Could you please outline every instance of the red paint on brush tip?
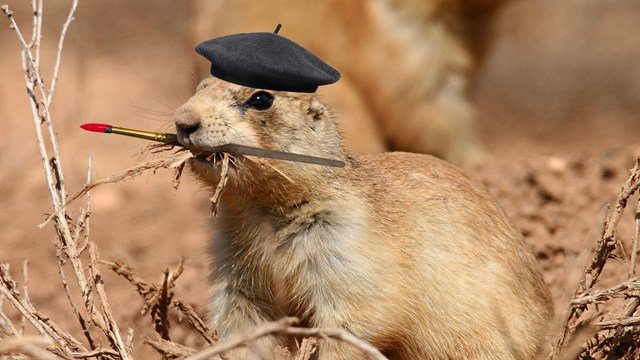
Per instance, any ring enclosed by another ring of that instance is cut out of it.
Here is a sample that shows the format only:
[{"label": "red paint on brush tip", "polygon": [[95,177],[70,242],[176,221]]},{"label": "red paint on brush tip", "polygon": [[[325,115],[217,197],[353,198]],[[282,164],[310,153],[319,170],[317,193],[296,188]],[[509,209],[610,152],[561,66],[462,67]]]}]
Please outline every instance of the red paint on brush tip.
[{"label": "red paint on brush tip", "polygon": [[80,126],[81,128],[85,130],[94,132],[107,133],[111,132],[111,130],[112,126],[107,124],[95,123],[88,123]]}]

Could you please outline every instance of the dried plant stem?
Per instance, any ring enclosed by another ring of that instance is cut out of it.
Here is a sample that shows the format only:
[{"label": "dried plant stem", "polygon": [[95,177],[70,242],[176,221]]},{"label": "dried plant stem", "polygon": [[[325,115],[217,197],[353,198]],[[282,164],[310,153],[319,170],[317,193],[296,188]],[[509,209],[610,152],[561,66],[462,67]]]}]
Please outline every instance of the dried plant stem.
[{"label": "dried plant stem", "polygon": [[217,215],[217,210],[222,192],[228,180],[228,176],[229,162],[230,161],[229,156],[226,152],[223,155],[221,172],[220,179],[216,187],[214,194],[210,199],[211,205],[211,216],[214,217]]},{"label": "dried plant stem", "polygon": [[42,223],[37,226],[43,228],[71,203],[86,194],[91,190],[101,185],[119,182],[135,178],[148,170],[156,170],[162,168],[168,168],[177,169],[181,167],[185,161],[194,156],[189,152],[180,152],[174,156],[160,159],[157,159],[142,163],[109,176],[101,179],[88,181],[83,188],[83,189],[71,197],[56,213],[52,214]]},{"label": "dried plant stem", "polygon": [[[23,280],[22,291],[24,298],[30,301],[29,294],[29,283],[28,268],[29,262],[28,260],[24,260],[23,265]],[[20,329],[20,334],[23,335],[25,334],[26,324],[26,320],[23,315],[21,318]]]},{"label": "dried plant stem", "polygon": [[371,359],[376,360],[387,360],[387,358],[376,348],[370,344],[356,337],[347,331],[342,329],[331,329],[309,328],[288,327],[277,333],[293,336],[315,337],[324,338],[331,338],[345,342],[359,349]]},{"label": "dried plant stem", "polygon": [[[20,335],[18,331],[15,327],[11,321],[4,313],[1,306],[4,302],[0,301],[0,335],[6,335],[10,336],[15,337]],[[4,297],[0,295],[0,300],[4,299]]]},{"label": "dried plant stem", "polygon": [[[638,250],[640,235],[640,196],[637,202],[635,217],[635,221],[634,236],[630,263],[629,274],[630,281],[639,281],[636,275],[635,269],[637,265],[637,260]],[[632,293],[636,296],[630,299],[627,303],[624,310],[623,314],[623,318],[628,318],[632,317],[640,306],[640,289],[635,289]]]},{"label": "dried plant stem", "polygon": [[186,317],[187,320],[205,340],[208,343],[212,345],[218,342],[218,338],[208,327],[204,322],[197,314],[192,306],[185,304],[182,300],[178,299],[173,299],[172,306],[179,310],[182,315]]},{"label": "dried plant stem", "polygon": [[640,198],[639,196],[636,207],[635,220],[634,236],[631,253],[631,257],[629,267],[629,278],[632,278],[636,276],[637,255],[639,250],[638,245],[639,247],[640,231]]},{"label": "dried plant stem", "polygon": [[331,338],[343,341],[359,349],[371,359],[378,360],[383,360],[387,359],[381,352],[371,345],[359,339],[343,329],[298,328],[290,326],[298,322],[297,318],[288,317],[280,320],[263,324],[245,334],[234,337],[199,352],[186,358],[185,360],[204,360],[209,359],[213,356],[233,349],[247,343],[268,335],[275,334],[283,335],[327,338]]},{"label": "dried plant stem", "polygon": [[606,220],[603,234],[595,255],[587,269],[585,277],[577,290],[582,293],[589,291],[593,286],[604,267],[605,263],[615,248],[622,248],[620,241],[615,236],[617,232],[620,221],[628,200],[640,187],[640,159],[637,159],[629,178],[623,186],[613,209]]},{"label": "dried plant stem", "polygon": [[294,318],[285,318],[278,321],[265,323],[245,334],[242,334],[213,346],[200,351],[199,352],[188,357],[184,360],[204,360],[209,359],[216,355],[220,354],[238,347],[246,343],[277,332],[298,322],[298,319]]},{"label": "dried plant stem", "polygon": [[571,306],[579,306],[583,305],[600,303],[615,297],[626,297],[629,291],[636,291],[640,290],[640,279],[634,278],[623,283],[611,288],[603,290],[595,291],[591,292],[590,294],[575,298],[571,302]]},{"label": "dried plant stem", "polygon": [[[20,312],[21,316],[27,320],[41,335],[48,335],[52,338],[58,338],[55,333],[46,331],[48,330],[37,319],[29,309],[29,306],[23,303],[16,292],[12,290],[14,286],[11,282],[8,272],[8,267],[4,263],[0,267],[0,273],[3,283],[0,287],[0,295],[6,299]],[[13,328],[13,333],[17,335],[19,333]]]},{"label": "dried plant stem", "polygon": [[[58,78],[59,70],[61,62],[61,57],[67,32],[70,25],[74,18],[78,5],[78,0],[73,0],[66,20],[63,25],[59,38],[56,54],[56,59],[55,64],[53,70],[52,78],[48,93],[47,102],[46,100],[47,107],[51,107],[53,96],[55,90]],[[51,125],[49,128],[50,132],[53,133],[53,129]]]},{"label": "dried plant stem", "polygon": [[7,264],[0,264],[0,275],[1,279],[0,288],[0,295],[7,299],[40,335],[48,337],[53,340],[61,353],[67,353],[71,351],[86,351],[83,345],[77,341],[69,334],[60,328],[49,319],[42,316],[33,306],[28,299],[20,295],[17,289],[17,285],[11,278]]},{"label": "dried plant stem", "polygon": [[69,288],[64,269],[64,265],[62,261],[63,256],[59,255],[57,257],[58,259],[57,264],[58,270],[67,299],[71,307],[72,311],[76,317],[81,327],[83,333],[87,340],[89,344],[90,348],[95,349],[95,344],[88,326],[89,326],[88,322],[81,313],[76,305],[70,288]]},{"label": "dried plant stem", "polygon": [[79,353],[72,353],[71,356],[75,359],[99,358],[119,358],[119,353],[111,349],[101,348],[102,349],[97,349],[90,351]]},{"label": "dried plant stem", "polygon": [[[3,4],[2,10],[6,15],[19,40],[23,46],[22,57],[22,66],[28,93],[42,161],[54,207],[56,211],[66,197],[58,146],[49,111],[51,92],[45,89],[39,66],[40,48],[39,41],[41,34],[36,34],[35,48],[31,47],[26,41],[8,6]],[[67,29],[73,19],[78,0],[74,0],[67,20],[63,26],[65,32],[61,34],[56,59],[60,59]],[[42,4],[41,0],[36,8],[33,0],[31,5],[37,9],[33,13],[33,22],[35,30],[41,30]],[[54,156],[51,163],[45,144],[41,126],[43,122],[46,123]],[[61,62],[57,60],[53,70],[53,77],[57,79]],[[37,101],[37,92],[43,100],[42,102]],[[42,114],[39,113],[42,104]]]},{"label": "dried plant stem", "polygon": [[3,340],[0,344],[0,355],[6,355],[18,353],[24,354],[34,359],[49,360],[55,360],[60,359],[45,349],[53,344],[49,338],[29,336],[27,337],[16,337]]},{"label": "dried plant stem", "polygon": [[593,325],[598,327],[605,328],[617,328],[623,326],[636,326],[640,325],[640,316],[633,317],[629,317],[621,319],[617,319],[600,322],[594,323]]},{"label": "dried plant stem", "polygon": [[306,360],[310,359],[317,349],[317,338],[313,337],[309,337],[303,339],[300,347],[298,351],[297,355],[294,360]]},{"label": "dried plant stem", "polygon": [[[118,328],[110,315],[106,297],[99,281],[95,282],[88,282],[82,257],[83,251],[88,247],[93,251],[90,256],[98,254],[94,246],[88,239],[89,208],[82,211],[75,225],[71,223],[71,217],[64,206],[67,196],[58,142],[50,112],[59,73],[66,34],[74,18],[79,0],[72,1],[65,21],[58,39],[50,86],[46,89],[39,65],[42,34],[43,1],[31,0],[33,33],[30,42],[27,43],[9,7],[4,4],[1,8],[9,20],[10,26],[16,32],[18,39],[23,46],[21,60],[40,156],[53,206],[53,216],[49,219],[54,220],[59,271],[63,288],[93,352],[98,351],[107,354],[112,350],[98,350],[91,335],[88,323],[74,302],[64,269],[68,262],[72,270],[81,295],[84,307],[93,323],[102,329],[108,340],[114,347],[119,358],[128,359],[128,354],[122,343]],[[63,358],[83,357],[87,351],[82,344],[60,329],[47,318],[39,314],[30,303],[25,291],[21,297],[5,283],[0,289],[13,305],[39,333],[52,339],[58,348],[50,350]],[[100,304],[104,314],[100,314],[94,307],[92,286],[95,286]],[[94,275],[98,272],[95,266],[96,258],[90,260],[90,269]],[[46,141],[42,126],[48,130]],[[82,239],[84,244],[79,245]],[[74,232],[70,230],[75,226]]]},{"label": "dried plant stem", "polygon": [[[209,329],[203,320],[198,316],[193,308],[174,296],[173,290],[175,282],[184,270],[184,259],[182,259],[174,271],[166,270],[162,286],[148,282],[136,274],[133,268],[120,262],[100,261],[107,265],[117,274],[123,277],[136,287],[137,292],[144,300],[143,314],[151,311],[152,320],[156,326],[156,330],[161,338],[156,340],[146,339],[144,341],[166,357],[184,356],[197,352],[193,349],[189,349],[179,344],[169,341],[168,337],[168,308],[176,308],[209,344],[217,344],[217,334]],[[226,360],[226,356],[221,356],[222,360]]]},{"label": "dried plant stem", "polygon": [[121,336],[110,306],[108,303],[101,274],[98,265],[97,266],[99,257],[97,247],[94,243],[90,242],[89,245],[89,255],[90,259],[89,266],[93,281],[94,281],[99,303],[102,309],[103,321],[107,326],[101,329],[107,331],[106,335],[114,344],[121,359],[129,359],[131,355],[128,353]]},{"label": "dried plant stem", "polygon": [[157,351],[161,353],[166,357],[173,358],[180,357],[180,358],[188,356],[194,354],[196,350],[170,341],[159,338],[155,340],[150,339],[146,337],[145,343],[151,346]]},{"label": "dried plant stem", "polygon": [[[629,292],[638,290],[638,279],[631,279],[625,283],[613,288],[596,292],[591,292],[608,259],[616,248],[623,250],[620,240],[616,238],[618,227],[629,198],[640,188],[640,158],[638,158],[630,172],[630,176],[624,184],[616,201],[613,209],[609,208],[607,216],[605,220],[601,237],[598,242],[593,258],[585,270],[582,278],[576,290],[565,319],[563,329],[554,343],[548,358],[553,360],[562,354],[568,343],[579,326],[585,322],[580,322],[580,317],[587,309],[588,305],[617,296],[623,291]],[[632,252],[632,264],[636,260]],[[634,253],[637,245],[634,240]]]},{"label": "dried plant stem", "polygon": [[[89,287],[83,274],[83,267],[78,255],[69,226],[66,212],[59,211],[66,196],[63,174],[59,155],[57,138],[53,128],[49,110],[50,101],[52,94],[45,89],[43,80],[40,74],[39,63],[39,55],[41,34],[36,34],[33,43],[37,47],[33,50],[38,54],[34,57],[31,46],[26,42],[9,8],[5,5],[1,8],[7,16],[11,24],[24,48],[22,54],[22,63],[34,124],[42,162],[50,194],[56,214],[56,229],[60,235],[59,239],[62,243],[59,247],[63,248],[71,263],[76,279],[84,298],[88,296]],[[61,58],[66,30],[73,19],[77,5],[77,0],[73,0],[67,20],[63,26],[65,32],[60,35],[59,45],[56,56],[57,59]],[[32,6],[36,9],[33,13],[33,27],[37,30],[41,30],[42,2],[38,2],[38,7],[32,0]],[[44,121],[49,131],[49,142],[53,148],[54,157],[50,158],[46,147],[41,125]],[[60,64],[58,59],[53,70],[54,78],[58,76]],[[44,102],[39,102],[36,97],[36,91],[38,91]],[[40,112],[40,105],[44,106],[42,116]]]}]

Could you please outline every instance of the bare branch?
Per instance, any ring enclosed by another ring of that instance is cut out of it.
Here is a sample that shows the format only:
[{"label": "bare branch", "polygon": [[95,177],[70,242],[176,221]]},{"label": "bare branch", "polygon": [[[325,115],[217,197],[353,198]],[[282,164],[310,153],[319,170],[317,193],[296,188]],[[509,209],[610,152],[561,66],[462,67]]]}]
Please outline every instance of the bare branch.
[{"label": "bare branch", "polygon": [[640,197],[637,202],[635,217],[634,237],[631,252],[631,258],[629,266],[629,278],[632,278],[636,276],[636,272],[635,270],[637,263],[637,257],[639,249],[640,229]]},{"label": "bare branch", "polygon": [[370,344],[354,336],[354,335],[343,329],[332,329],[306,328],[288,327],[277,333],[295,336],[330,338],[345,342],[359,349],[371,359],[378,360],[383,360],[387,359],[381,352]]},{"label": "bare branch", "polygon": [[40,335],[51,338],[59,348],[61,352],[66,353],[70,351],[86,351],[83,346],[70,335],[59,327],[48,318],[40,314],[27,299],[21,296],[17,289],[17,284],[11,279],[7,264],[0,264],[0,295],[5,297],[21,315],[25,317],[28,321]]},{"label": "bare branch", "polygon": [[625,297],[629,295],[629,291],[636,291],[640,290],[640,279],[635,278],[627,281],[614,287],[605,290],[595,291],[590,294],[575,298],[571,302],[571,306],[578,306],[602,302],[610,299],[616,297]]},{"label": "bare branch", "polygon": [[[630,172],[630,176],[623,186],[615,203],[614,209],[609,209],[604,225],[602,236],[598,242],[596,250],[591,262],[584,271],[584,274],[574,294],[574,299],[578,299],[576,303],[572,302],[567,313],[562,331],[555,341],[551,352],[549,356],[550,360],[559,356],[564,350],[568,341],[573,335],[577,326],[577,321],[584,312],[587,304],[591,302],[588,294],[591,290],[596,282],[612,252],[617,248],[622,250],[622,246],[620,242],[616,237],[620,221],[628,200],[640,187],[640,158],[638,158]],[[599,294],[607,296],[612,295],[605,292]]]},{"label": "bare branch", "polygon": [[83,188],[83,189],[71,197],[65,204],[61,206],[59,210],[52,214],[42,223],[37,226],[42,229],[45,226],[71,203],[86,194],[95,187],[106,184],[119,182],[135,178],[147,170],[156,170],[162,168],[178,168],[186,161],[193,156],[190,152],[184,151],[170,157],[152,160],[135,166],[104,178],[88,182]]},{"label": "bare branch", "polygon": [[640,316],[631,317],[620,319],[616,319],[595,323],[593,325],[604,329],[609,328],[613,328],[631,326],[636,326],[640,325]]},{"label": "bare branch", "polygon": [[[22,291],[24,298],[28,301],[30,301],[29,294],[29,287],[28,266],[29,262],[28,260],[24,260],[23,265],[23,282]],[[20,334],[23,335],[25,334],[26,324],[26,320],[23,315],[21,318],[20,330]]]},{"label": "bare branch", "polygon": [[108,331],[107,336],[114,344],[121,359],[125,360],[130,358],[131,354],[128,353],[121,336],[120,331],[114,317],[110,306],[108,303],[101,274],[97,265],[99,256],[97,248],[94,243],[90,242],[88,247],[90,259],[89,266],[91,270],[94,285],[97,293],[103,316],[106,321]]},{"label": "bare branch", "polygon": [[309,337],[303,339],[300,347],[294,360],[306,360],[310,359],[317,349],[317,338],[313,337]]},{"label": "bare branch", "polygon": [[[37,47],[33,50],[37,52],[35,59],[31,49],[24,39],[7,5],[2,8],[15,30],[24,48],[22,52],[22,65],[25,76],[25,82],[29,98],[41,158],[55,214],[57,232],[60,234],[58,240],[62,243],[57,246],[63,249],[70,261],[73,268],[76,280],[85,299],[88,295],[88,286],[83,273],[83,267],[68,224],[66,211],[61,210],[66,194],[64,188],[64,180],[58,148],[57,139],[52,124],[47,101],[42,101],[43,112],[40,116],[40,104],[36,97],[36,87],[42,99],[47,99],[51,96],[44,87],[37,61],[40,48],[39,43],[40,33],[35,36]],[[54,157],[50,160],[40,125],[44,120],[49,132],[49,141],[53,149]],[[37,30],[41,30],[42,1],[34,14]],[[68,17],[73,18],[75,7],[71,7]],[[60,37],[65,38],[66,32]],[[63,51],[60,46],[58,52]]]},{"label": "bare branch", "polygon": [[72,353],[73,358],[75,359],[98,358],[106,357],[106,356],[114,358],[118,358],[119,355],[120,354],[112,349],[100,348],[102,349],[96,349],[91,351],[79,353]]},{"label": "bare branch", "polygon": [[88,342],[91,349],[95,349],[96,347],[95,343],[89,330],[89,325],[88,320],[84,318],[84,317],[76,305],[71,291],[68,285],[66,274],[64,270],[64,265],[62,261],[63,255],[58,254],[57,258],[58,258],[57,264],[58,270],[62,283],[62,285],[68,301],[71,307],[72,311],[76,317],[82,329],[82,331]]},{"label": "bare branch", "polygon": [[371,359],[378,360],[386,360],[387,358],[378,350],[371,345],[359,339],[343,329],[296,328],[290,326],[298,322],[297,318],[288,317],[278,321],[265,323],[245,334],[236,336],[218,344],[203,350],[193,355],[186,358],[185,360],[205,360],[210,358],[215,355],[231,350],[247,343],[268,335],[275,334],[297,336],[331,338],[343,341],[359,349]]},{"label": "bare branch", "polygon": [[39,68],[40,62],[40,48],[42,37],[42,32],[43,6],[43,0],[38,0],[36,4],[36,0],[31,0],[32,5],[33,15],[32,23],[34,34],[32,34],[32,43],[30,48],[35,49],[36,56],[35,61],[35,65]]},{"label": "bare branch", "polygon": [[10,23],[10,28],[15,31],[21,44],[22,44],[25,49],[27,49],[30,47],[28,43],[26,41],[15,20],[14,15],[14,14],[10,9],[8,5],[4,4],[4,5],[0,6],[0,10],[6,15]]},{"label": "bare branch", "polygon": [[185,357],[193,354],[196,352],[194,349],[160,338],[154,340],[147,338],[145,338],[144,342],[149,345],[162,354],[166,357],[171,358]]},{"label": "bare branch", "polygon": [[203,320],[199,317],[195,311],[192,306],[185,304],[182,300],[178,299],[174,299],[172,306],[180,311],[181,314],[186,317],[187,320],[210,345],[214,344],[218,342],[218,337],[216,333],[210,330]]},{"label": "bare branch", "polygon": [[48,338],[44,337],[38,337],[30,336],[28,337],[18,337],[4,338],[0,344],[0,355],[21,354],[26,355],[33,359],[50,360],[58,360],[58,358],[50,352],[46,350],[46,348],[53,345],[52,341]]},{"label": "bare branch", "polygon": [[[23,47],[21,60],[40,156],[53,206],[54,214],[48,219],[55,221],[57,255],[59,272],[63,287],[73,312],[78,320],[92,350],[88,352],[81,343],[60,328],[48,318],[36,310],[29,301],[27,283],[20,294],[8,274],[8,269],[0,268],[1,275],[0,292],[36,330],[40,334],[53,340],[55,347],[49,350],[58,356],[69,359],[101,356],[125,359],[130,358],[130,346],[125,347],[110,307],[108,303],[97,264],[98,260],[97,246],[89,241],[89,213],[90,197],[87,195],[87,209],[81,211],[72,233],[71,219],[64,204],[67,198],[57,136],[54,129],[50,111],[60,70],[63,49],[67,33],[74,18],[79,0],[73,0],[59,36],[51,82],[49,89],[45,88],[39,65],[42,34],[43,0],[31,0],[33,34],[28,44],[25,39],[8,6],[2,8]],[[73,294],[67,281],[64,266],[70,264],[82,297],[83,304],[89,315],[85,317],[75,303]],[[97,342],[92,335],[89,321],[97,326],[105,335],[114,349],[97,349]],[[89,283],[81,255],[85,249],[89,249],[89,270],[93,281]],[[92,283],[95,288],[98,303],[102,312],[96,308],[92,291]],[[42,129],[43,125],[47,127],[48,137],[46,141]],[[89,161],[88,178],[91,179],[91,161]],[[49,156],[48,148],[52,149],[53,156]],[[10,326],[6,326],[10,331],[14,329]],[[2,314],[2,321],[7,317]],[[87,194],[88,189],[82,195]]]},{"label": "bare branch", "polygon": [[222,163],[221,176],[214,193],[210,200],[211,204],[211,213],[212,217],[216,217],[219,201],[223,190],[226,184],[228,179],[229,157],[228,153],[224,153],[223,156]]},{"label": "bare branch", "polygon": [[604,233],[595,255],[585,274],[585,277],[579,288],[579,292],[585,293],[591,289],[595,283],[612,251],[616,248],[621,248],[621,244],[615,235],[616,235],[620,221],[628,200],[640,187],[640,159],[636,159],[635,165],[630,172],[630,176],[622,188],[615,205],[613,212],[610,213],[605,224]]},{"label": "bare branch", "polygon": [[[71,23],[74,19],[75,14],[78,4],[78,0],[73,0],[66,20],[62,28],[58,42],[55,65],[54,65],[51,83],[49,88],[47,100],[47,109],[51,106],[52,102],[52,98],[54,93],[57,82],[60,67],[62,52],[64,46],[64,42],[66,38],[66,34]],[[59,158],[58,154],[55,156]]]}]

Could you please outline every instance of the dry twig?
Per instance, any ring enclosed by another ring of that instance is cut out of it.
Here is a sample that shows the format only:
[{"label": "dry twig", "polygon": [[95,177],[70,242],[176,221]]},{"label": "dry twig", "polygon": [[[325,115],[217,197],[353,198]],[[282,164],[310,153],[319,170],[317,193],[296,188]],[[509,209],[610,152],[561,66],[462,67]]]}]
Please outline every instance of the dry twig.
[{"label": "dry twig", "polygon": [[[77,341],[69,334],[63,330],[52,321],[41,314],[34,308],[29,299],[24,297],[19,291],[17,283],[12,278],[9,272],[9,266],[6,264],[0,264],[0,296],[8,300],[12,305],[28,322],[41,336],[51,339],[56,348],[51,351],[61,354],[82,351],[86,351],[81,343]],[[9,327],[12,331],[12,336],[19,336],[13,325]],[[8,319],[3,313],[3,318],[10,324]]]},{"label": "dry twig", "polygon": [[[153,160],[139,164],[104,178],[87,182],[82,190],[81,190],[70,198],[58,211],[62,211],[71,203],[84,195],[89,193],[89,191],[101,185],[119,182],[135,178],[148,170],[154,171],[161,168],[166,168],[177,169],[179,175],[181,174],[182,168],[187,160],[194,156],[188,151],[182,151],[173,156]],[[52,219],[58,216],[58,212],[52,214],[42,223],[38,225],[41,229],[48,224]]]},{"label": "dry twig", "polygon": [[[89,208],[83,211],[75,224],[64,205],[67,195],[57,137],[54,128],[50,110],[58,78],[66,34],[74,18],[79,0],[73,0],[59,36],[49,88],[45,87],[40,67],[40,57],[42,30],[43,1],[32,0],[32,33],[31,40],[28,44],[11,11],[6,4],[1,7],[22,46],[22,65],[40,156],[53,206],[53,217],[55,230],[57,235],[55,242],[57,248],[58,268],[62,284],[73,311],[88,339],[91,350],[87,350],[82,344],[34,309],[25,292],[21,295],[10,281],[7,268],[4,272],[4,279],[0,291],[18,311],[41,335],[52,339],[55,346],[49,350],[62,358],[86,357],[84,354],[98,352],[107,354],[113,351],[97,349],[92,337],[89,333],[88,321],[73,301],[73,296],[66,279],[65,266],[69,263],[80,291],[84,308],[93,324],[102,329],[106,335],[109,342],[118,348],[117,356],[125,360],[130,356],[121,345],[119,330],[109,316],[106,298],[98,283],[96,287],[103,312],[99,313],[94,307],[93,298],[94,283],[88,281],[82,256],[85,248],[94,246],[88,239]],[[46,129],[47,138],[44,137],[43,125]],[[109,321],[100,321],[105,318]]]},{"label": "dry twig", "polygon": [[186,318],[189,323],[205,340],[210,345],[214,344],[218,342],[218,337],[215,331],[211,331],[205,323],[197,314],[193,307],[184,303],[181,299],[175,298],[171,305],[178,310],[180,314]]},{"label": "dry twig", "polygon": [[170,359],[187,357],[195,353],[196,350],[177,343],[160,338],[154,340],[146,338],[144,342],[152,347],[166,358]]},{"label": "dry twig", "polygon": [[294,360],[306,360],[310,359],[312,355],[316,352],[317,348],[317,338],[313,337],[309,337],[303,339],[299,349],[296,356]]},{"label": "dry twig", "polygon": [[223,190],[226,185],[228,179],[229,159],[229,154],[225,153],[224,152],[222,161],[221,176],[219,181],[216,187],[214,194],[210,199],[211,205],[211,216],[214,217],[217,215],[217,210],[220,198]]},{"label": "dry twig", "polygon": [[98,296],[98,301],[102,310],[101,328],[105,333],[105,334],[115,347],[119,355],[124,359],[129,358],[131,355],[124,344],[117,324],[113,315],[111,307],[108,303],[103,281],[102,276],[97,265],[99,257],[97,247],[93,242],[89,242],[89,255],[90,259],[89,264],[90,273]]},{"label": "dry twig", "polygon": [[211,347],[205,349],[193,355],[186,358],[185,360],[205,360],[210,358],[215,355],[228,351],[265,336],[273,334],[310,337],[331,338],[343,341],[359,349],[371,359],[378,360],[383,360],[387,359],[381,352],[371,345],[359,339],[345,330],[341,329],[298,328],[290,326],[298,322],[297,318],[288,317],[280,320],[263,324],[245,334],[239,335]]},{"label": "dry twig", "polygon": [[53,345],[52,341],[48,338],[44,337],[24,336],[26,337],[16,337],[3,339],[0,343],[0,355],[19,354],[24,354],[34,359],[49,360],[55,360],[59,359],[50,352],[46,350],[46,348]]},{"label": "dry twig", "polygon": [[[592,320],[579,320],[589,306],[600,303],[614,297],[631,297],[631,301],[627,305],[626,310],[621,318],[593,323],[600,330],[623,326],[634,326],[638,323],[631,317],[640,303],[638,298],[639,282],[633,275],[634,273],[639,232],[637,228],[640,224],[636,214],[636,229],[628,281],[612,288],[599,291],[592,291],[593,287],[615,249],[620,249],[624,255],[621,241],[616,237],[620,221],[629,198],[640,189],[640,159],[638,157],[628,179],[623,186],[612,210],[610,207],[604,223],[602,234],[597,244],[593,258],[585,270],[582,278],[575,292],[567,313],[563,329],[553,345],[552,351],[549,355],[549,359],[555,359],[562,354],[578,328],[584,326]],[[620,338],[624,331],[619,330],[612,336]]]},{"label": "dry twig", "polygon": [[184,271],[184,260],[183,258],[174,271],[165,270],[165,277],[162,285],[150,283],[138,276],[133,268],[121,262],[113,262],[101,261],[106,264],[117,274],[123,277],[136,287],[137,291],[144,301],[142,313],[149,313],[156,330],[160,336],[159,340],[146,339],[145,342],[168,358],[195,353],[194,348],[186,352],[186,347],[170,341],[169,330],[168,308],[175,308],[181,316],[185,317],[190,325],[202,336],[207,343],[212,344],[217,343],[217,334],[209,329],[205,323],[197,314],[193,308],[174,296],[175,282]]}]

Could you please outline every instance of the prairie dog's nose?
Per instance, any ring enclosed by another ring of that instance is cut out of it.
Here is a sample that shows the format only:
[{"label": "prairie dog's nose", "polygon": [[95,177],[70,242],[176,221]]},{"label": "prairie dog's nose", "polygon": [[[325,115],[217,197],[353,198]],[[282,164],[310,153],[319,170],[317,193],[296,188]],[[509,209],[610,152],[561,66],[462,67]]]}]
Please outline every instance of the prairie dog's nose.
[{"label": "prairie dog's nose", "polygon": [[194,133],[200,128],[201,124],[201,120],[199,115],[195,112],[187,108],[182,107],[177,110],[175,114],[175,121],[178,141],[184,145],[189,145],[190,143],[189,136]]}]

